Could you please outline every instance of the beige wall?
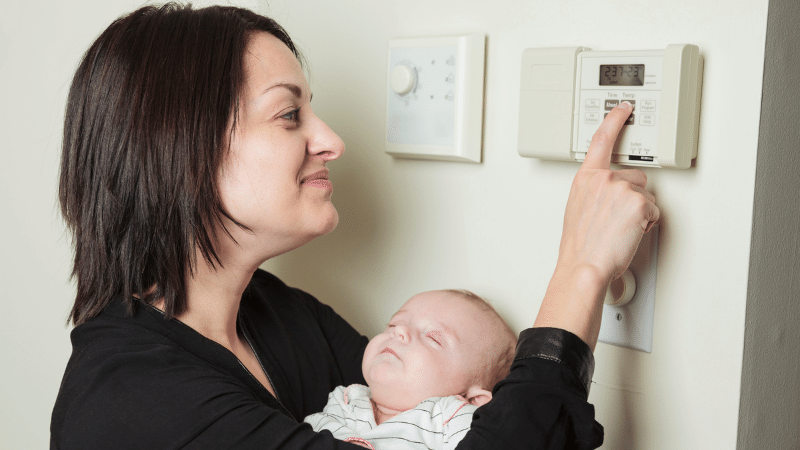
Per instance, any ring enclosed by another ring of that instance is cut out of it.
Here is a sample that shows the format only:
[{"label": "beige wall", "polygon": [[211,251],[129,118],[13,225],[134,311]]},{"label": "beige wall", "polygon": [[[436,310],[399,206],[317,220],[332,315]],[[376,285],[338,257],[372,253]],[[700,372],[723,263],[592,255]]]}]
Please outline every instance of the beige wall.
[{"label": "beige wall", "polygon": [[[331,165],[341,223],[334,233],[266,264],[267,268],[332,305],[367,335],[377,333],[393,311],[414,292],[443,287],[464,287],[490,298],[517,331],[532,323],[554,265],[566,195],[577,165],[520,158],[516,150],[520,58],[523,48],[583,45],[598,49],[662,48],[668,44],[686,42],[699,45],[705,58],[699,155],[694,168],[685,171],[647,170],[662,212],[653,352],[649,354],[599,344],[592,400],[607,431],[606,448],[667,449],[732,448],[736,447],[755,173],[768,0],[639,2],[576,0],[558,2],[458,0],[392,1],[253,0],[246,4],[275,17],[285,25],[309,59],[315,109],[348,143],[346,156]],[[46,2],[12,2],[0,16],[0,152],[0,206],[3,210],[0,279],[6,310],[0,326],[3,366],[0,405],[0,448],[41,448],[47,446],[49,415],[69,353],[68,330],[63,326],[73,289],[67,280],[71,255],[57,211],[55,187],[63,106],[69,79],[81,53],[110,20],[138,3],[122,0]],[[480,31],[488,36],[483,164],[394,160],[383,152],[386,44],[393,37],[455,34]]]}]

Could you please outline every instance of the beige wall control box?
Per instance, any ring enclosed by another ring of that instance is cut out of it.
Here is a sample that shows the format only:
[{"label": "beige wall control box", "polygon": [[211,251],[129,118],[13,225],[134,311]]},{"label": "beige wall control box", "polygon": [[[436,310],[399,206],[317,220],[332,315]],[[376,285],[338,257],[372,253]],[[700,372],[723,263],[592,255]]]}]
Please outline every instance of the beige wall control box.
[{"label": "beige wall control box", "polygon": [[668,45],[665,50],[615,51],[590,51],[582,47],[529,49],[523,51],[520,94],[520,116],[518,150],[522,156],[550,159],[580,161],[584,159],[593,135],[608,112],[621,101],[632,102],[634,109],[615,146],[612,161],[618,164],[682,169],[689,168],[697,153],[703,61],[697,46],[688,44]]},{"label": "beige wall control box", "polygon": [[387,76],[386,137],[386,152],[397,158],[428,159],[481,163],[483,100],[485,61],[485,35],[480,33],[462,35],[424,38],[390,39]]}]

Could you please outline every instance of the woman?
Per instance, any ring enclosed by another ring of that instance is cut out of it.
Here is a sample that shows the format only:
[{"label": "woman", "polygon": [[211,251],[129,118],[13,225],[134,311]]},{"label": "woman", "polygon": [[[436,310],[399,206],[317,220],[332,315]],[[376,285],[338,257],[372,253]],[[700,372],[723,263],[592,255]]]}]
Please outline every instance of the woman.
[{"label": "woman", "polygon": [[[321,410],[332,387],[364,382],[359,366],[367,341],[328,307],[257,268],[261,263],[333,230],[338,220],[326,164],[343,154],[344,143],[311,111],[309,90],[292,41],[275,21],[232,7],[191,8],[172,4],[160,8],[146,7],[115,21],[88,50],[76,73],[69,95],[64,135],[60,189],[61,209],[74,236],[77,295],[73,311],[73,350],[53,412],[50,448],[357,448],[299,424],[305,415]],[[512,373],[495,388],[494,400],[479,410],[460,448],[534,447],[539,448],[594,448],[602,443],[602,431],[586,401],[605,288],[627,267],[643,233],[659,216],[641,171],[609,171],[610,150],[630,108],[621,107],[608,114],[574,183],[568,203],[558,264],[534,327],[522,332]]]}]

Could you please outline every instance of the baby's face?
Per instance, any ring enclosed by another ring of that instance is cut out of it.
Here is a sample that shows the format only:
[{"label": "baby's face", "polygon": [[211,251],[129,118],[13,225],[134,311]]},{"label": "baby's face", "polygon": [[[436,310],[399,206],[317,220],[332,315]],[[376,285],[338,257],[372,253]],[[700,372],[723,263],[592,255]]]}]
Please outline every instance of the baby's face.
[{"label": "baby's face", "polygon": [[413,296],[392,318],[386,330],[372,339],[366,349],[362,364],[363,373],[376,403],[397,410],[408,410],[427,398],[464,394],[476,382],[474,374],[487,368],[490,337],[489,333],[498,334],[492,316],[473,302],[453,293],[442,291],[430,291]]}]

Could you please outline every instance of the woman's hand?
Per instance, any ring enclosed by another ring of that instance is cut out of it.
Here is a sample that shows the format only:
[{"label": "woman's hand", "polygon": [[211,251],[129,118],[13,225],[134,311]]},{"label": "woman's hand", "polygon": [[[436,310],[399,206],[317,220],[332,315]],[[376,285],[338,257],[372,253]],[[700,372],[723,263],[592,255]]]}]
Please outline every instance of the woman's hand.
[{"label": "woman's hand", "polygon": [[618,135],[631,111],[630,105],[623,103],[610,112],[595,134],[586,157],[573,182],[566,209],[558,263],[538,316],[535,325],[561,328],[575,333],[594,349],[599,331],[603,299],[610,281],[623,273],[631,262],[643,235],[660,216],[653,195],[645,190],[647,180],[645,174],[637,169],[610,170],[611,153]]},{"label": "woman's hand", "polygon": [[623,102],[622,107],[617,107],[610,112],[595,134],[585,160],[574,179],[566,209],[558,264],[590,266],[596,268],[601,277],[611,280],[621,276],[630,263],[643,235],[659,217],[659,211],[655,204],[655,197],[646,190],[647,177],[642,171],[633,169],[621,170],[610,170],[611,153],[619,132],[631,111],[630,106]]}]

